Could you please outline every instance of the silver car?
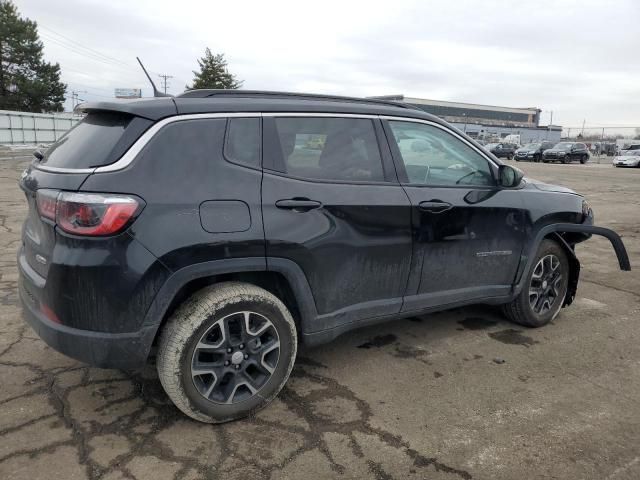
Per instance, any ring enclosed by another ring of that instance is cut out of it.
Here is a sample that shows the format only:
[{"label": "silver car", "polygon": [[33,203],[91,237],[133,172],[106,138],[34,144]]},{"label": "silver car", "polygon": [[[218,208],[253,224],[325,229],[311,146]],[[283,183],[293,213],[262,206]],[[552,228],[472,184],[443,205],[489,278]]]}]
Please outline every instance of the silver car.
[{"label": "silver car", "polygon": [[640,167],[640,150],[622,150],[615,158],[614,156],[613,165],[616,167]]}]

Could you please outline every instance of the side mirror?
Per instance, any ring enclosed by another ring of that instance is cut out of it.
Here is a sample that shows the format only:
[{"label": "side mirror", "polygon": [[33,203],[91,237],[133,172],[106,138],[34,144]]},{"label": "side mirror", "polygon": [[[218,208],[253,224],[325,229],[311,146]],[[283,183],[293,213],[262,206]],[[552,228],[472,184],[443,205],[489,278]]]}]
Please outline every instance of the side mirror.
[{"label": "side mirror", "polygon": [[509,165],[500,165],[499,170],[499,185],[503,187],[509,188],[513,188],[519,186],[524,176],[524,172],[516,168]]}]

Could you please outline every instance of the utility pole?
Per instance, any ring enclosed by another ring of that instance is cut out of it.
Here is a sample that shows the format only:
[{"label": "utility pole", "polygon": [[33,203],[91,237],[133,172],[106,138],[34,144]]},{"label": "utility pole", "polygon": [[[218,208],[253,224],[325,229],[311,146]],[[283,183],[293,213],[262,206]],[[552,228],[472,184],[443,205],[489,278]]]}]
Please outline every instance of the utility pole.
[{"label": "utility pole", "polygon": [[162,79],[162,83],[161,84],[165,93],[167,93],[168,82],[168,78],[169,79],[175,78],[173,76],[165,74],[159,74],[158,76]]},{"label": "utility pole", "polygon": [[553,125],[553,111],[550,111],[550,125]]},{"label": "utility pole", "polygon": [[72,108],[72,113],[75,109],[75,108],[79,103],[84,101],[84,99],[79,98],[79,94],[83,93],[87,93],[87,91],[78,91],[72,90],[71,94]]},{"label": "utility pole", "polygon": [[581,134],[583,137],[584,135],[584,130],[586,119],[583,119]]}]

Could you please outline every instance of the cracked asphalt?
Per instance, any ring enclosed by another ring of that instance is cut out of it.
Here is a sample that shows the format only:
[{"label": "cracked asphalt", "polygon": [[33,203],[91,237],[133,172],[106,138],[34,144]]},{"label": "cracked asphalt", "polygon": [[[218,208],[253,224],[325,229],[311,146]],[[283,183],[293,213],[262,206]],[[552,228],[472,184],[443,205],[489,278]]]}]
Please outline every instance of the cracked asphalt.
[{"label": "cracked asphalt", "polygon": [[[142,371],[126,372],[90,368],[49,349],[22,320],[17,294],[16,256],[26,204],[16,182],[29,157],[6,153],[0,156],[0,479],[217,479],[297,478],[448,479],[640,479],[640,271],[620,272],[608,241],[596,238],[577,247],[584,268],[576,301],[548,327],[532,330],[507,323],[493,307],[477,306],[421,317],[416,317],[353,332],[322,348],[302,350],[289,383],[275,402],[254,418],[218,426],[200,424],[186,418],[172,406],[163,392],[152,364]],[[603,165],[559,165],[519,164],[531,177],[568,186],[587,195],[596,213],[596,224],[615,228],[623,237],[635,268],[640,258],[640,170],[622,170]]]}]

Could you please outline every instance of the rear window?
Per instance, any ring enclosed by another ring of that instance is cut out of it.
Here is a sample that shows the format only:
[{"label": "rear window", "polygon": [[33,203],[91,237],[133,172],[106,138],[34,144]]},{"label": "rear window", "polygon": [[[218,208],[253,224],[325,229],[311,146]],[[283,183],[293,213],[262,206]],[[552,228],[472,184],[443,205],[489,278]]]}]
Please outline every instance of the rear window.
[{"label": "rear window", "polygon": [[115,112],[95,112],[88,115],[71,129],[45,152],[44,157],[41,164],[52,167],[65,168],[87,168],[107,165],[116,161],[130,146],[148,126],[151,122],[147,120],[129,115]]}]

